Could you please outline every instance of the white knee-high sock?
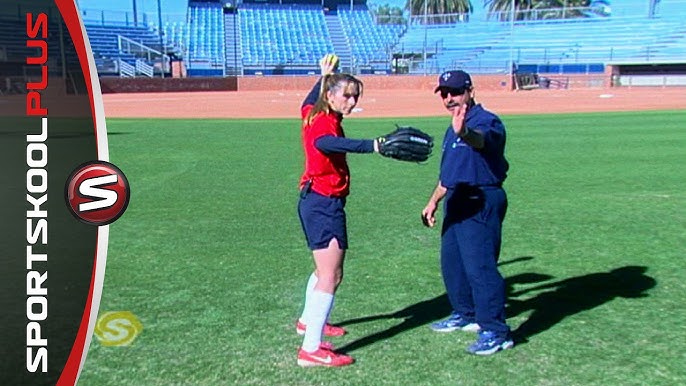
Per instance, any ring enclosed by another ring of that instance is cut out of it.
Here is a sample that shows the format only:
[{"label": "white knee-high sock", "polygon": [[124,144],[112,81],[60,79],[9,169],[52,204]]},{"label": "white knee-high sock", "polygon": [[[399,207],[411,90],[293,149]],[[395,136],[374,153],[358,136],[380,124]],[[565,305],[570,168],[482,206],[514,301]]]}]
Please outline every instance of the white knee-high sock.
[{"label": "white knee-high sock", "polygon": [[305,309],[305,314],[309,316],[305,321],[307,326],[302,346],[303,350],[310,352],[316,351],[320,347],[325,322],[333,303],[334,295],[316,290],[313,290],[306,302]]},{"label": "white knee-high sock", "polygon": [[[305,295],[305,305],[307,304],[309,298],[314,290],[314,288],[318,280],[318,279],[314,272],[310,275],[308,282],[307,283]],[[305,323],[308,318],[306,314],[307,307],[304,305],[302,313],[299,320],[300,322]]]}]

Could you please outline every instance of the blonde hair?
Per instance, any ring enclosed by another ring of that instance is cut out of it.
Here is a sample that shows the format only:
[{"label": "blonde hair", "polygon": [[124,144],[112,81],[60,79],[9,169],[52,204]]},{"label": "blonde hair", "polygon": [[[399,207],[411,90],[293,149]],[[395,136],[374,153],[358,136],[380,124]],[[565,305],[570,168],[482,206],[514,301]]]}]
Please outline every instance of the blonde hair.
[{"label": "blonde hair", "polygon": [[362,95],[363,89],[363,82],[349,74],[339,73],[324,75],[322,79],[320,92],[318,98],[310,112],[305,118],[303,123],[306,126],[310,125],[316,116],[321,113],[328,114],[332,111],[330,105],[328,98],[328,92],[343,89],[346,91],[357,91],[358,97]]}]

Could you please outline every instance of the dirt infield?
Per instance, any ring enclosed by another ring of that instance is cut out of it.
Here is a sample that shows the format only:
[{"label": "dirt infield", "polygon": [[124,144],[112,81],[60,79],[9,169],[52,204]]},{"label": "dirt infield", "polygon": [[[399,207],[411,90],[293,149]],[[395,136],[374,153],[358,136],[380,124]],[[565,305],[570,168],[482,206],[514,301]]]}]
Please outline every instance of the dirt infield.
[{"label": "dirt infield", "polygon": [[[170,118],[299,118],[299,107],[308,90],[218,92],[107,94],[103,95],[106,118],[130,117]],[[512,91],[476,91],[476,98],[487,108],[500,114],[558,113],[581,112],[686,109],[686,87],[657,88],[645,87],[631,88],[597,88],[579,89]],[[432,94],[430,90],[392,90],[374,89],[367,87],[358,105],[358,110],[350,115],[361,117],[390,117],[435,116],[445,114],[438,97]]]}]

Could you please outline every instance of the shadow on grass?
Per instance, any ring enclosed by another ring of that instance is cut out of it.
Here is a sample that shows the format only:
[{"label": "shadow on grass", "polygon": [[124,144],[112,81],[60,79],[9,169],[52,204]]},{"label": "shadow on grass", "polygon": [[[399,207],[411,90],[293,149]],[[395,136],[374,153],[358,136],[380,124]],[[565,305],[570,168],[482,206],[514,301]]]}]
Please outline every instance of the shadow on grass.
[{"label": "shadow on grass", "polygon": [[345,345],[337,348],[337,350],[345,353],[376,343],[378,341],[387,339],[406,331],[422,326],[444,317],[450,314],[451,310],[447,295],[443,294],[434,298],[417,303],[400,310],[392,313],[370,316],[347,320],[336,324],[342,326],[373,321],[383,319],[403,319],[400,323],[394,326],[359,339]]},{"label": "shadow on grass", "polygon": [[[514,339],[519,344],[524,343],[532,336],[545,331],[569,316],[598,307],[619,297],[624,298],[641,298],[649,295],[645,292],[654,287],[658,283],[655,279],[645,274],[647,267],[643,266],[625,266],[605,272],[599,272],[571,278],[528,288],[524,290],[510,292],[506,314],[509,318],[527,311],[533,311],[529,318],[513,332]],[[528,293],[542,290],[546,291],[526,300],[517,300],[512,298]]]},{"label": "shadow on grass", "polygon": [[114,131],[109,131],[107,132],[108,136],[113,135],[113,136],[122,135],[128,135],[132,134],[132,132],[128,132]]},{"label": "shadow on grass", "polygon": [[[648,296],[646,292],[657,284],[655,279],[645,274],[647,266],[626,266],[603,272],[599,272],[543,284],[516,291],[514,289],[515,284],[533,284],[553,279],[550,275],[534,273],[524,273],[505,278],[508,297],[506,316],[513,317],[528,311],[533,311],[529,318],[512,333],[517,344],[527,343],[529,337],[545,331],[569,316],[595,308],[616,298],[640,298]],[[446,293],[434,298],[422,301],[395,312],[352,319],[337,323],[342,326],[368,322],[383,319],[403,319],[399,324],[356,340],[339,348],[340,352],[350,352],[418,327],[423,326],[448,316],[452,311]],[[513,299],[530,292],[546,291],[526,300]],[[500,265],[531,259],[527,256],[500,263]]]},{"label": "shadow on grass", "polygon": [[[376,343],[378,341],[387,339],[404,332],[421,326],[425,326],[437,320],[445,318],[453,311],[448,299],[447,294],[442,295],[426,300],[414,304],[395,312],[364,317],[346,320],[336,324],[341,326],[345,326],[385,319],[403,319],[400,323],[394,326],[359,339],[338,348],[337,351],[348,352]],[[514,284],[520,284],[535,283],[550,279],[552,276],[530,273],[524,273],[506,279],[507,288],[513,288]],[[532,259],[533,257],[524,256],[516,258],[506,261],[502,261],[499,265],[509,264]]]}]

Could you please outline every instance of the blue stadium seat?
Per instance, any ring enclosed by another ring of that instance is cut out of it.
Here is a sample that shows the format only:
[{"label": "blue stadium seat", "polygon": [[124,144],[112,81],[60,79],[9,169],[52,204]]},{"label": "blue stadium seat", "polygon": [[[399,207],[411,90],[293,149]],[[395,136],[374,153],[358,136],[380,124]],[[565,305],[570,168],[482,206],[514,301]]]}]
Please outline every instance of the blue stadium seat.
[{"label": "blue stadium seat", "polygon": [[[670,62],[686,60],[686,20],[681,16],[686,10],[686,0],[661,0],[651,16],[645,0],[609,1],[605,14],[581,19],[503,22],[488,18],[483,4],[475,4],[477,9],[468,21],[445,24],[423,25],[416,16],[409,25],[379,25],[366,5],[340,6],[335,13],[326,14],[320,5],[253,3],[239,3],[236,14],[224,15],[221,3],[189,2],[186,23],[168,22],[162,25],[165,46],[177,46],[192,68],[222,68],[226,66],[257,69],[276,68],[315,68],[320,57],[329,52],[340,52],[356,70],[390,65],[392,54],[425,54],[427,60],[413,70],[436,73],[449,68],[462,68],[475,73],[501,73],[510,71],[512,64],[542,66],[560,71],[602,71],[604,64],[612,62]],[[88,33],[96,58],[115,58],[120,56],[116,36],[121,35],[154,48],[159,46],[159,35],[149,27],[87,25]]]},{"label": "blue stadium seat", "polygon": [[253,66],[293,66],[312,65],[323,55],[333,50],[321,7],[313,5],[242,4],[238,11],[243,53],[243,65],[248,67]]},{"label": "blue stadium seat", "polygon": [[225,59],[224,23],[222,5],[219,3],[196,3],[194,2],[189,4],[189,10],[187,18],[188,34],[186,46],[187,48],[187,59],[189,68],[200,68],[204,69],[219,68],[223,68]]},{"label": "blue stadium seat", "polygon": [[124,52],[119,48],[119,35],[149,48],[161,51],[161,43],[159,34],[150,27],[142,26],[131,26],[92,24],[85,24],[85,26],[96,63],[110,63],[119,59],[123,60],[130,64],[134,64],[137,58],[134,54]]},{"label": "blue stadium seat", "polygon": [[348,7],[342,7],[338,9],[338,15],[340,19],[343,30],[351,47],[353,59],[356,65],[370,65],[374,63],[384,63],[390,67],[392,48],[397,44],[400,34],[404,27],[402,24],[377,24],[366,5],[354,5],[352,9]]},{"label": "blue stadium seat", "polygon": [[[628,0],[626,2],[613,4],[612,16],[565,20],[520,21],[514,23],[494,21],[473,21],[462,23],[427,25],[412,24],[396,46],[396,52],[413,53],[423,53],[425,43],[432,72],[439,72],[449,68],[461,68],[473,72],[489,73],[508,72],[512,62],[519,64],[541,64],[556,65],[557,70],[575,72],[580,68],[599,72],[599,68],[588,64],[616,62],[647,62],[656,60],[665,61],[686,59],[686,22],[683,18],[665,15],[649,18],[646,1]],[[677,2],[665,0],[663,5],[672,5]],[[681,13],[686,10],[686,2],[682,2]]]}]

